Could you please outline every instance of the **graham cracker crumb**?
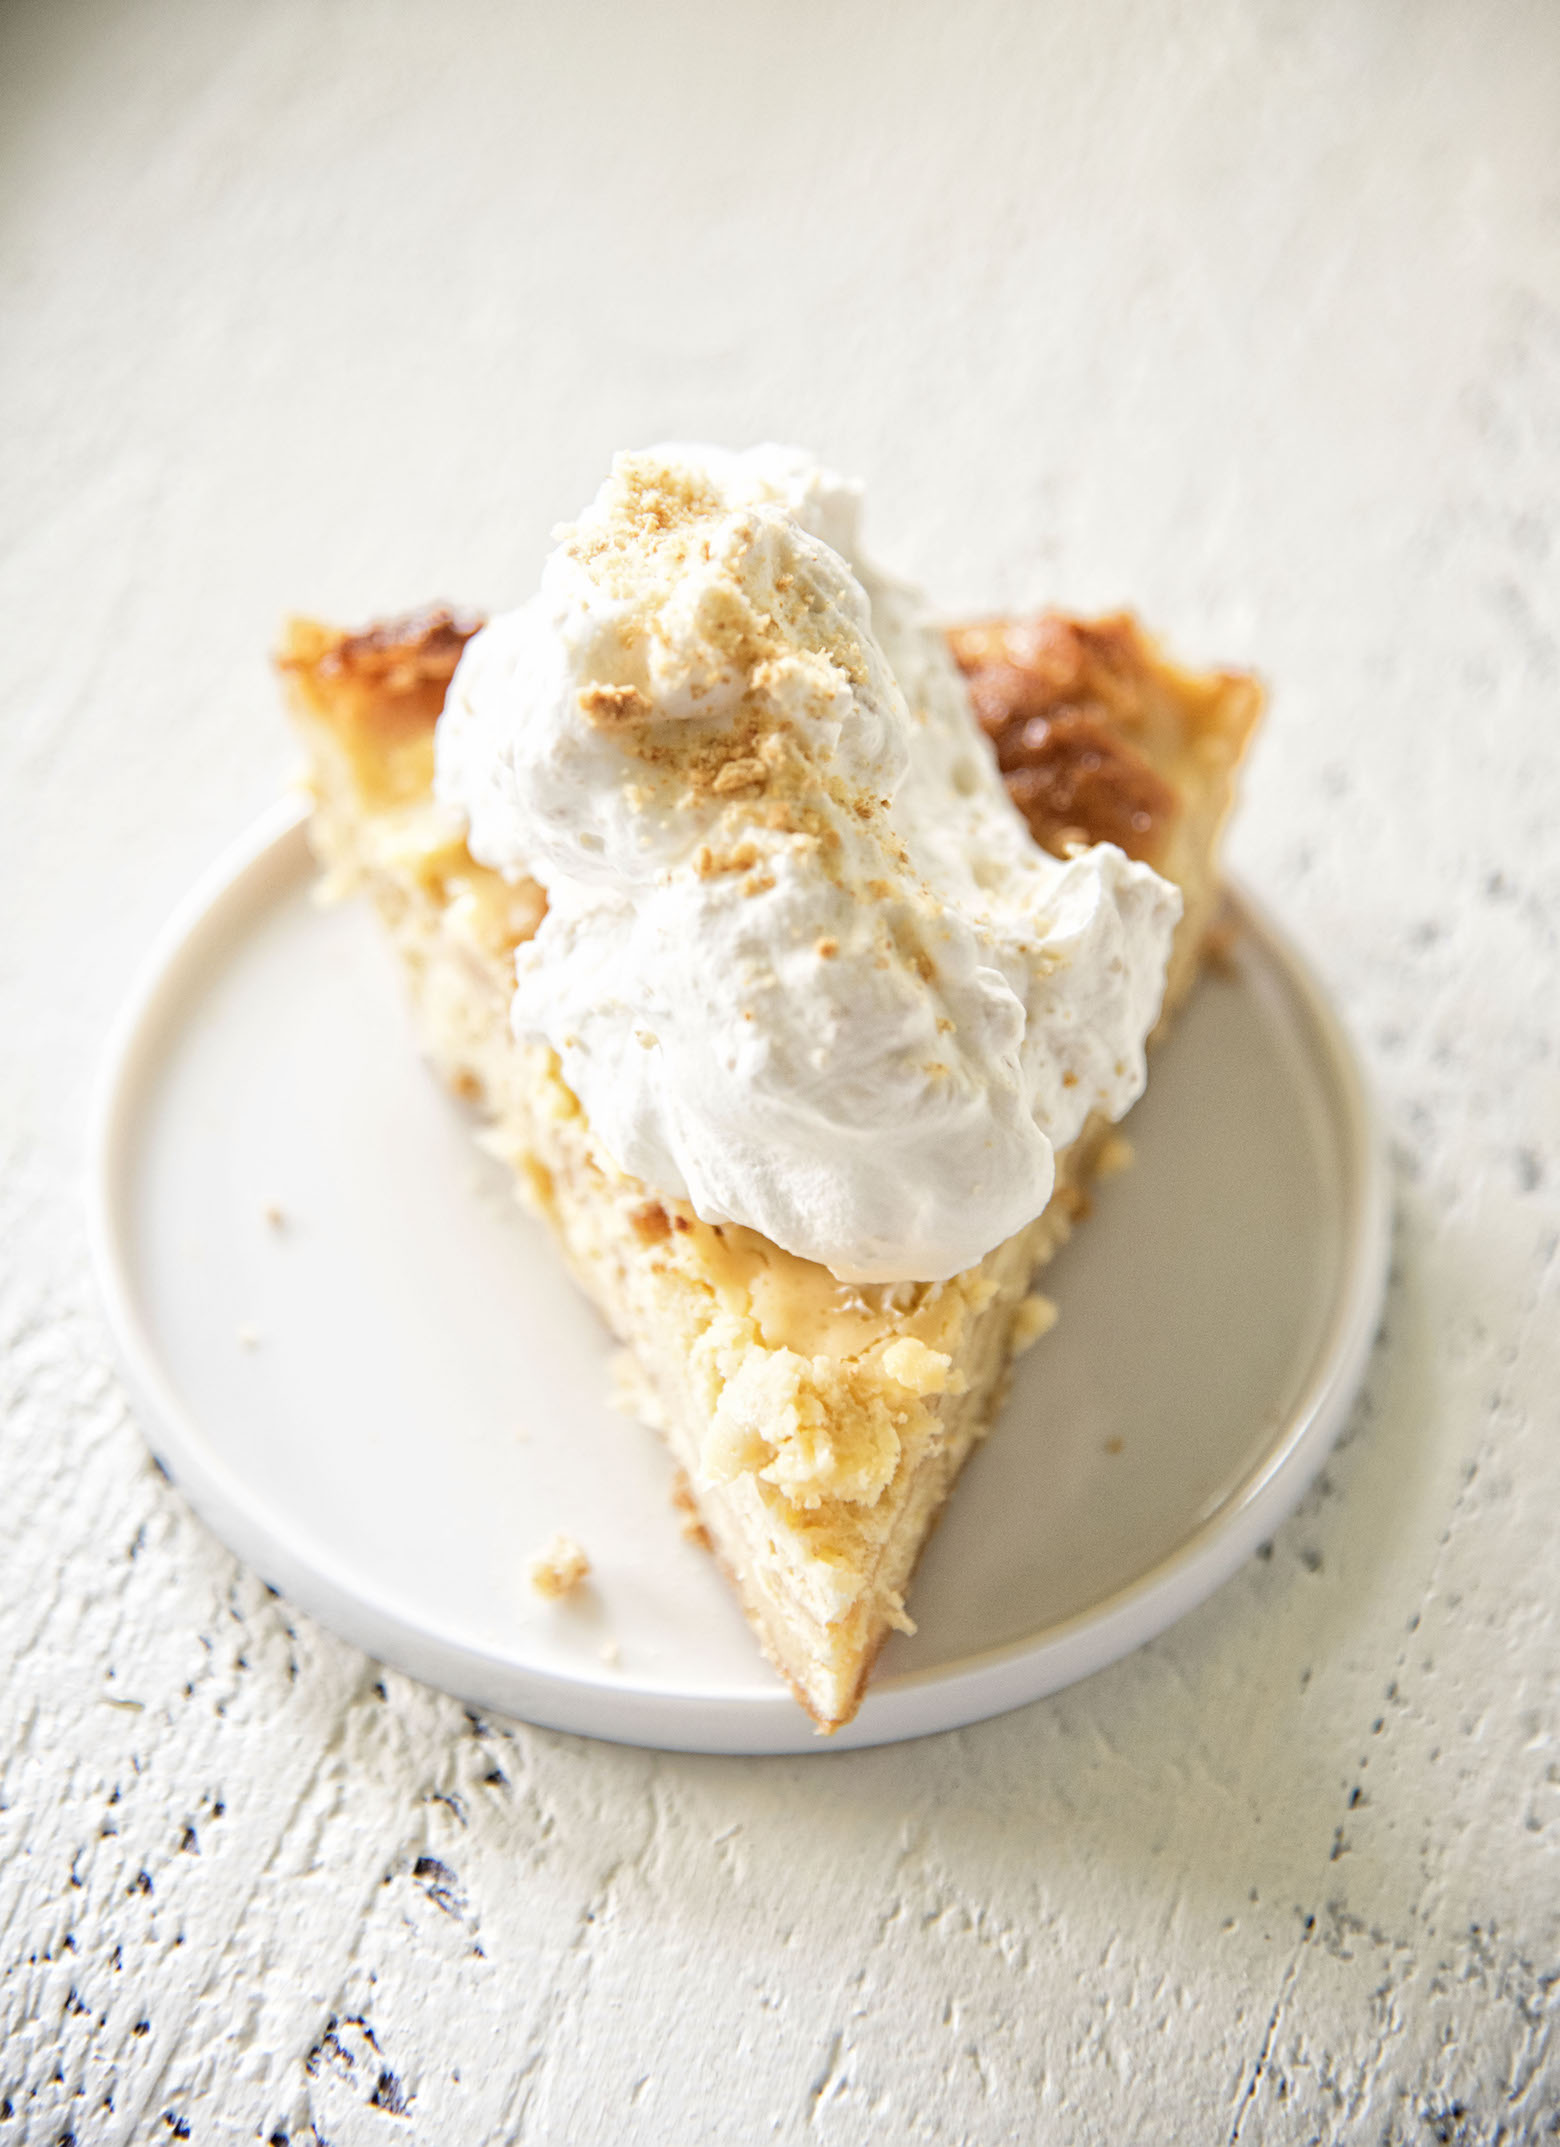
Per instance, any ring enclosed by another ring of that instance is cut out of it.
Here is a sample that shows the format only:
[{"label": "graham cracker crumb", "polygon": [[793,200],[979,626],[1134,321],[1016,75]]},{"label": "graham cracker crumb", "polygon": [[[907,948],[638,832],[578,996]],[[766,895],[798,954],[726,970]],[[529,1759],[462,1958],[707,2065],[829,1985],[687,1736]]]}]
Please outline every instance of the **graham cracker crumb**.
[{"label": "graham cracker crumb", "polygon": [[760,854],[755,844],[746,840],[727,852],[719,852],[706,845],[701,845],[694,858],[695,871],[701,879],[748,871],[760,863]]},{"label": "graham cracker crumb", "polygon": [[686,1541],[706,1550],[712,1549],[711,1538],[700,1517],[686,1472],[679,1468],[674,1475],[671,1490],[671,1502],[682,1517],[681,1533]]},{"label": "graham cracker crumb", "polygon": [[755,756],[732,759],[716,772],[710,786],[716,794],[726,794],[761,785],[765,779],[766,768],[763,760]]},{"label": "graham cracker crumb", "polygon": [[566,1534],[558,1532],[531,1568],[531,1584],[538,1593],[549,1599],[561,1598],[573,1592],[587,1577],[591,1570],[589,1558],[581,1546]]},{"label": "graham cracker crumb", "polygon": [[646,719],[650,713],[650,705],[643,694],[633,685],[592,684],[581,689],[578,695],[579,705],[589,720],[599,728],[608,729]]}]

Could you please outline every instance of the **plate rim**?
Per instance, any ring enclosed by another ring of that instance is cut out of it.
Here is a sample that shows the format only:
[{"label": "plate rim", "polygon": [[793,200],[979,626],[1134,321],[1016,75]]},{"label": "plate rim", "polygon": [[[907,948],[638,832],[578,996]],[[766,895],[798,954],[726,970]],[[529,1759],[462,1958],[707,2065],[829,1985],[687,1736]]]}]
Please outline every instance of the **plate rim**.
[{"label": "plate rim", "polygon": [[829,1737],[815,1730],[782,1685],[725,1695],[631,1686],[582,1666],[576,1675],[525,1664],[403,1615],[391,1600],[333,1571],[322,1549],[289,1541],[282,1516],[215,1453],[168,1377],[136,1299],[128,1250],[130,1163],[138,1105],[181,991],[187,993],[205,948],[241,910],[262,904],[261,882],[315,868],[305,843],[310,800],[285,795],[233,840],[192,883],[152,942],[108,1035],[91,1095],[85,1162],[86,1235],[97,1289],[140,1431],[154,1461],[218,1538],[271,1586],[363,1651],[475,1705],[543,1727],[654,1749],[751,1756],[837,1753],[956,1729],[1035,1701],[1093,1674],[1166,1631],[1228,1580],[1301,1500],[1346,1420],[1370,1357],[1386,1285],[1391,1231],[1389,1172],[1379,1113],[1358,1054],[1307,958],[1265,905],[1237,879],[1226,877],[1226,895],[1311,1031],[1343,1174],[1343,1254],[1309,1367],[1271,1438],[1203,1520],[1166,1555],[1098,1601],[1034,1633],[939,1664],[900,1673],[869,1689],[856,1719]]}]

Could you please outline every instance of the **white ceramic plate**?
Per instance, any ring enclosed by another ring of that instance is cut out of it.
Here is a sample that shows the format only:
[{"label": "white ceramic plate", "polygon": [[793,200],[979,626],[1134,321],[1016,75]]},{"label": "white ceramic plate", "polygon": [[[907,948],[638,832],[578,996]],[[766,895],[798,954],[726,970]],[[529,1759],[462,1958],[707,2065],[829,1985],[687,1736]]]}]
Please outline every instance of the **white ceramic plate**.
[{"label": "white ceramic plate", "polygon": [[[1150,1092],[1129,1121],[1136,1166],[1102,1190],[1094,1216],[1047,1274],[1062,1320],[1023,1362],[998,1430],[970,1462],[911,1595],[919,1633],[891,1640],[857,1720],[825,1744],[767,1670],[711,1560],[681,1537],[660,1442],[608,1408],[609,1339],[453,1103],[416,1057],[391,960],[364,905],[318,909],[299,806],[271,813],[197,887],[159,944],[109,1054],[94,1128],[90,1196],[95,1261],[123,1364],[153,1450],[209,1525],[272,1584],[370,1653],[467,1699],[551,1727],[668,1748],[750,1753],[840,1750],[958,1726],[1031,1700],[1092,1672],[1160,1632],[1229,1576],[1295,1504],[1340,1427],[1369,1350],[1384,1277],[1388,1221],[1379,1145],[1350,1048],[1294,949],[1243,899],[1231,974],[1207,976],[1155,1064]],[[530,1560],[559,1528],[584,1542],[594,1574],[579,1598],[548,1604],[529,1587]]]}]

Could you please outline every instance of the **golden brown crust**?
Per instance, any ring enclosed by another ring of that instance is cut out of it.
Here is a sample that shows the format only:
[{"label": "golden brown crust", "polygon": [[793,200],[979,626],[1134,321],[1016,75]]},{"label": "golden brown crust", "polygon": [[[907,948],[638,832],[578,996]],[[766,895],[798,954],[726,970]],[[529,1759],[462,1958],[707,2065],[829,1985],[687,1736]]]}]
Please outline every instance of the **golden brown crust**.
[{"label": "golden brown crust", "polygon": [[306,618],[290,620],[276,660],[298,712],[326,724],[350,759],[364,797],[379,805],[413,799],[432,787],[433,731],[463,648],[483,622],[480,616],[440,604],[375,623],[361,632],[341,633]]},{"label": "golden brown crust", "polygon": [[1091,620],[1055,610],[1018,618],[998,618],[954,626],[948,636],[955,660],[968,677],[993,667],[1009,666],[1026,675],[1039,713],[1067,705],[1093,707],[1129,736],[1154,762],[1204,732],[1226,730],[1230,695],[1260,703],[1260,693],[1251,674],[1225,669],[1196,674],[1170,662],[1133,614],[1122,611]]},{"label": "golden brown crust", "polygon": [[377,621],[360,632],[334,633],[312,621],[292,620],[279,662],[283,670],[310,668],[345,692],[366,719],[378,725],[411,727],[415,723],[432,724],[441,710],[451,678],[467,642],[485,623],[481,615],[436,603],[413,612]]},{"label": "golden brown crust", "polygon": [[[967,680],[976,717],[992,741],[1008,788],[1040,845],[1058,855],[1077,842],[1113,841],[1132,857],[1161,866],[1181,807],[1175,773],[1199,738],[1217,732],[1238,751],[1260,705],[1260,690],[1248,675],[1225,670],[1197,676],[1172,665],[1128,612],[1089,621],[1055,611],[1020,619],[994,619],[950,628],[949,647]],[[413,795],[428,782],[430,736],[464,646],[484,622],[481,615],[438,604],[343,634],[307,620],[292,620],[277,664],[312,711],[329,723],[352,756],[367,793],[382,800]],[[715,788],[732,787],[731,765],[723,760]]]},{"label": "golden brown crust", "polygon": [[[1089,709],[1065,706],[1048,715],[1000,716],[991,731],[1008,792],[1025,816],[1037,844],[1059,857],[1078,844],[1115,843],[1131,858],[1158,865],[1180,805],[1177,793],[1138,751],[1124,741],[1106,719]],[[993,696],[982,695],[988,710]]]},{"label": "golden brown crust", "polygon": [[1027,619],[996,619],[950,629],[950,648],[969,685],[975,715],[993,742],[1006,783],[1040,846],[1060,856],[1074,843],[1114,842],[1134,858],[1162,867],[1184,804],[1177,776],[1200,739],[1214,733],[1238,750],[1261,702],[1256,682],[1238,672],[1192,675],[1168,663],[1134,617],[1122,612],[1092,622],[1050,611]]}]

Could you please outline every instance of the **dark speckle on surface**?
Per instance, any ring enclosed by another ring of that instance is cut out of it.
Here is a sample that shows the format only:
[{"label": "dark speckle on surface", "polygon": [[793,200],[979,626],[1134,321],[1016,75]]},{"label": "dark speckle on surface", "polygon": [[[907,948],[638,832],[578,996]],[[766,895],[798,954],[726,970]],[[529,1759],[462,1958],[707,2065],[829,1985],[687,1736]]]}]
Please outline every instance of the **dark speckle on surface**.
[{"label": "dark speckle on surface", "polygon": [[1464,2121],[1469,2113],[1460,2101],[1453,2100],[1445,2103],[1425,2103],[1421,2108],[1421,2120],[1438,2147],[1464,2147],[1465,2140],[1471,2142],[1473,2135],[1465,2131]]},{"label": "dark speckle on surface", "polygon": [[401,2085],[394,2072],[387,2068],[381,2068],[371,2100],[371,2105],[385,2110],[394,2115],[406,2114],[407,2104]]}]

